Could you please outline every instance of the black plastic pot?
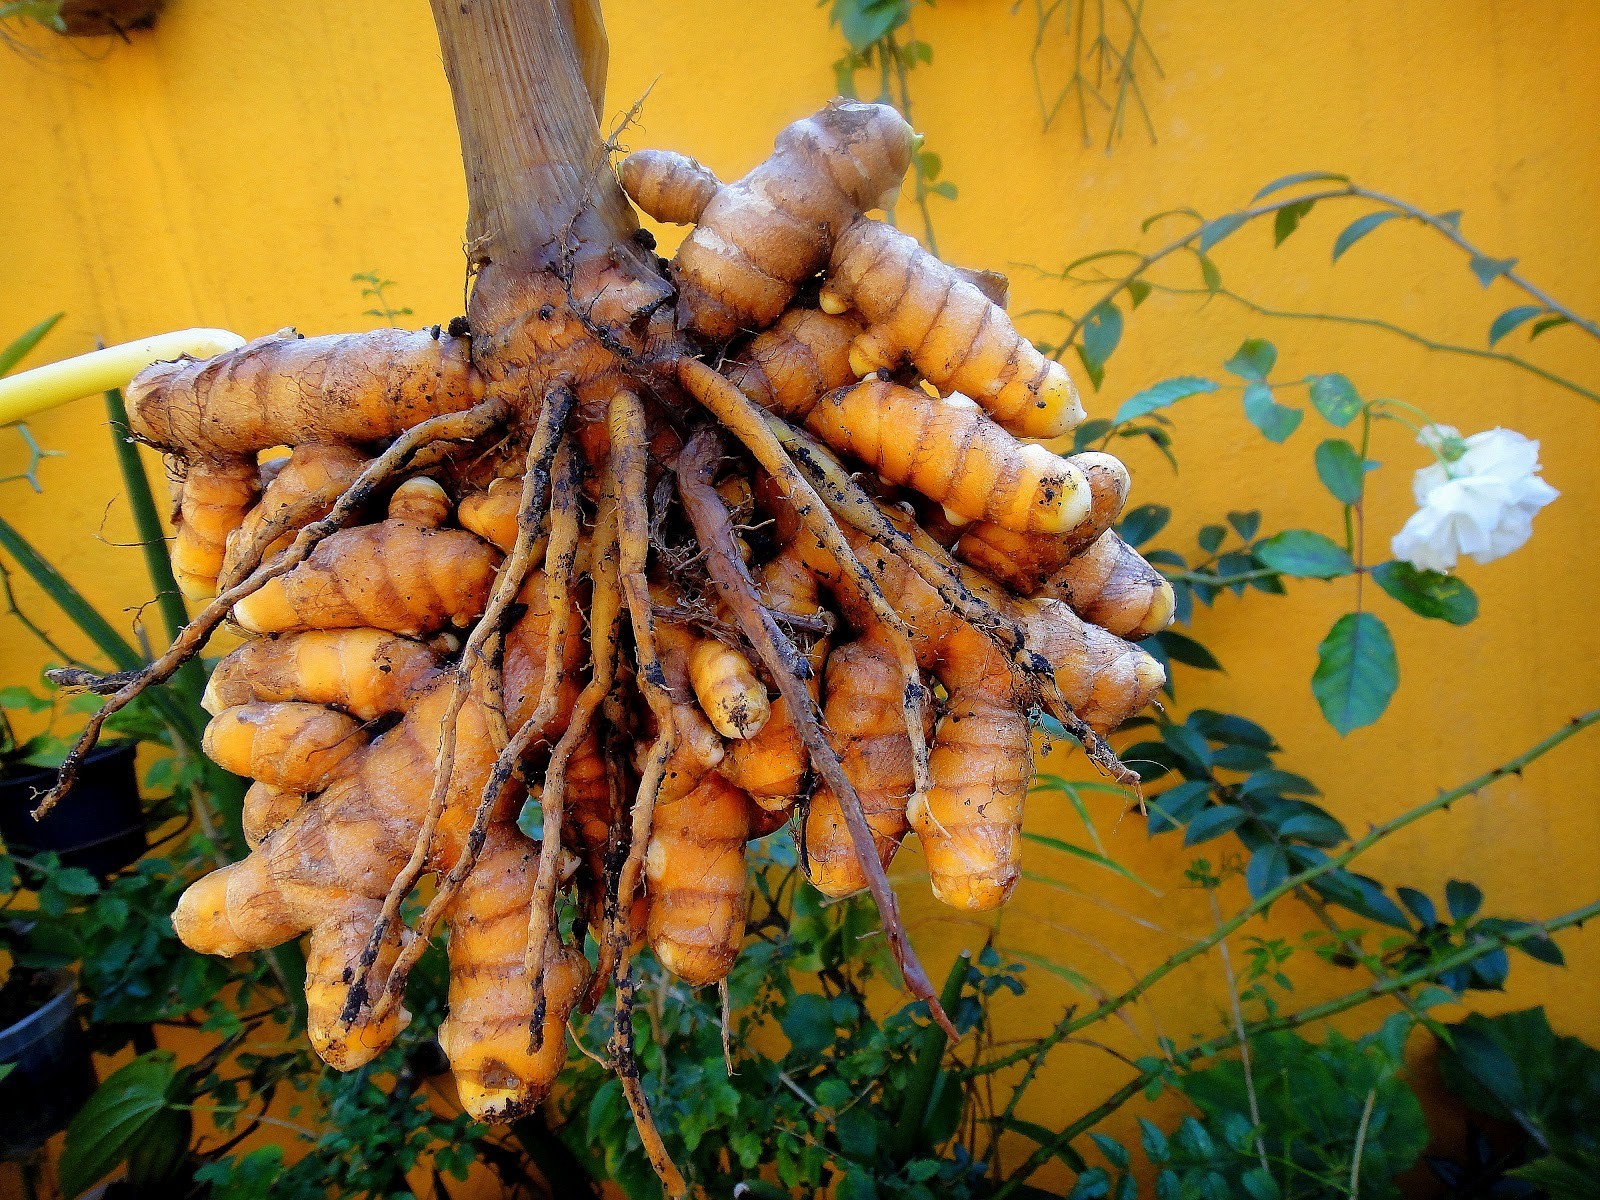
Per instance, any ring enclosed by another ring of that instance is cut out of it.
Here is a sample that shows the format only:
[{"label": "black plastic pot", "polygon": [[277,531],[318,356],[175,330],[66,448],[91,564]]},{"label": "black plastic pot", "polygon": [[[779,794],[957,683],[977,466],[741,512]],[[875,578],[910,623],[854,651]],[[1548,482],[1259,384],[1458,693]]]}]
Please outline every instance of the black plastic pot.
[{"label": "black plastic pot", "polygon": [[0,834],[12,852],[29,857],[45,851],[56,851],[64,864],[80,867],[103,879],[140,858],[148,844],[135,764],[136,742],[103,743],[85,758],[74,787],[41,822],[31,817],[35,793],[48,788],[54,779],[54,770],[29,768],[0,777]]},{"label": "black plastic pot", "polygon": [[76,1012],[76,982],[70,971],[45,972],[55,986],[50,999],[26,1017],[0,1031],[0,1063],[16,1065],[0,1082],[0,1158],[15,1159],[31,1154],[65,1126],[98,1086],[86,1037]]}]

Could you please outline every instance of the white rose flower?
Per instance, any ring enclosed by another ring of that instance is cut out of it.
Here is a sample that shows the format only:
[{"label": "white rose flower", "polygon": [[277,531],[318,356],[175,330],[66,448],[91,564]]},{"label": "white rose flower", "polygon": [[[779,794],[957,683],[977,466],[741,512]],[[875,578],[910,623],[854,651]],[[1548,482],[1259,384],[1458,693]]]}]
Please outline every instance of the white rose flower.
[{"label": "white rose flower", "polygon": [[1534,514],[1560,494],[1539,476],[1539,443],[1513,431],[1498,428],[1461,438],[1457,430],[1444,426],[1428,426],[1417,441],[1441,453],[1446,463],[1434,463],[1415,472],[1414,494],[1419,507],[1392,540],[1392,553],[1420,569],[1444,572],[1454,567],[1461,554],[1483,564],[1512,553],[1529,539]]}]

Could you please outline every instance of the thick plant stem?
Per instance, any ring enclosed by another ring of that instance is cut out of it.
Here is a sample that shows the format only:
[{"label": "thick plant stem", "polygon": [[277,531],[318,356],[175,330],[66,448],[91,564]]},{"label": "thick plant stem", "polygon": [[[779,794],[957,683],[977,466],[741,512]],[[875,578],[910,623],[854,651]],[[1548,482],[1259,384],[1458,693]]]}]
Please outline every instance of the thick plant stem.
[{"label": "thick plant stem", "polygon": [[583,214],[592,212],[604,229],[624,236],[634,228],[633,216],[607,164],[596,115],[603,97],[590,95],[590,86],[604,86],[604,33],[593,5],[583,0],[431,0],[454,104],[469,192],[468,253],[472,265],[516,261],[529,264]]}]

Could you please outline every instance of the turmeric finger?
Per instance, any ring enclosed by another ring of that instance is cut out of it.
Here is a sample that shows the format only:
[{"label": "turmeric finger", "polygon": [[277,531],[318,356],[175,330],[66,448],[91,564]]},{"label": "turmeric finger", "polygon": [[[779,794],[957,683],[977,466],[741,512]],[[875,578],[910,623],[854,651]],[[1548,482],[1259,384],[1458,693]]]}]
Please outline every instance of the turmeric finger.
[{"label": "turmeric finger", "polygon": [[254,850],[274,832],[288,821],[305,801],[305,794],[276,787],[258,780],[247,791],[243,800],[241,817],[244,836],[249,849]]},{"label": "turmeric finger", "polygon": [[261,560],[286,545],[289,538],[303,526],[326,515],[371,459],[357,448],[337,443],[311,443],[297,446],[266,483],[259,501],[228,540],[220,578],[227,585],[242,577],[241,567]]},{"label": "turmeric finger", "polygon": [[659,797],[654,813],[652,836],[644,859],[649,905],[645,932],[653,951],[668,970],[696,987],[724,979],[743,941],[745,918],[745,845],[750,827],[746,796],[717,773],[709,773],[693,790],[681,797]]},{"label": "turmeric finger", "polygon": [[647,214],[666,223],[684,225],[698,221],[706,206],[722,185],[710,171],[691,157],[672,151],[647,149],[631,153],[619,167],[619,180],[630,198]]},{"label": "turmeric finger", "polygon": [[959,557],[1001,583],[1014,594],[1024,596],[1036,594],[1071,559],[1081,553],[1115,523],[1125,501],[1129,485],[1129,475],[1121,462],[1109,454],[1090,452],[1072,456],[1067,460],[1083,472],[1091,496],[1087,515],[1075,528],[1059,534],[1020,532],[989,522],[974,523],[963,529],[955,550]]},{"label": "turmeric finger", "polygon": [[317,704],[298,702],[251,703],[226,709],[208,723],[201,744],[206,755],[227,770],[285,790],[304,793],[322,790],[348,757],[367,744],[357,720]]},{"label": "turmeric finger", "polygon": [[259,478],[257,466],[252,458],[218,458],[192,462],[182,487],[171,556],[174,576],[184,594],[192,598],[207,598],[215,593],[217,580],[223,566],[229,536],[237,530],[256,501]]},{"label": "turmeric finger", "polygon": [[943,394],[957,392],[972,398],[1004,427],[1018,436],[1048,438],[1068,433],[1086,416],[1070,379],[1061,365],[1045,357],[1015,330],[1005,312],[956,271],[925,251],[913,238],[882,222],[859,218],[840,234],[833,248],[829,276],[822,295],[822,308],[834,312],[853,307],[864,319],[878,340],[899,348]]},{"label": "turmeric finger", "polygon": [[462,526],[495,546],[503,552],[509,552],[517,539],[517,515],[520,502],[521,480],[503,477],[493,480],[485,490],[465,496],[458,508],[458,518]]},{"label": "turmeric finger", "polygon": [[307,560],[237,603],[233,615],[241,627],[252,632],[281,632],[366,626],[412,636],[437,630],[449,624],[464,628],[484,610],[500,554],[467,531],[423,528],[401,521],[389,521],[341,531],[326,538]]},{"label": "turmeric finger", "polygon": [[132,380],[126,396],[131,430],[142,441],[193,460],[219,455],[247,455],[276,446],[312,442],[363,445],[388,439],[436,415],[468,409],[483,398],[483,382],[470,363],[470,341],[438,332],[382,329],[367,333],[304,338],[286,330],[202,361],[188,360],[154,364]]},{"label": "turmeric finger", "polygon": [[737,650],[713,638],[699,638],[689,652],[687,666],[690,681],[701,707],[717,732],[726,738],[742,740],[754,737],[765,725],[771,712],[766,688],[744,655]]},{"label": "turmeric finger", "polygon": [[[825,724],[845,772],[857,791],[881,862],[887,867],[908,831],[907,802],[914,789],[912,749],[901,711],[901,674],[893,653],[876,637],[870,636],[837,648],[827,661]],[[865,872],[857,859],[838,797],[825,784],[811,797],[806,816],[803,846],[808,877],[817,889],[832,898],[852,894],[868,886]]]},{"label": "turmeric finger", "polygon": [[947,710],[936,729],[929,761],[933,783],[925,804],[912,803],[909,816],[923,846],[935,897],[955,907],[975,912],[996,908],[1008,898],[1020,874],[1020,829],[1023,803],[1032,780],[1031,731],[1025,711],[1009,696],[1009,680],[998,671],[952,681],[954,671],[941,675],[950,691]]},{"label": "turmeric finger", "polygon": [[1063,566],[1050,580],[1044,592],[1064,600],[1080,617],[1130,641],[1142,640],[1168,627],[1175,613],[1175,597],[1170,583],[1114,532],[1108,530],[1082,553]]},{"label": "turmeric finger", "polygon": [[[770,812],[786,813],[799,796],[809,768],[809,757],[787,700],[781,697],[772,704],[769,718],[754,738],[732,742],[719,769],[725,778],[746,792],[759,807]],[[818,583],[793,547],[787,547],[761,568],[758,576],[762,602],[772,611],[798,617],[814,617],[822,612]],[[805,682],[813,700],[819,699],[823,672],[830,650],[827,638],[818,638],[807,653],[811,676]]]},{"label": "turmeric finger", "polygon": [[1165,681],[1165,673],[1159,662],[1144,650],[1094,624],[1083,621],[1063,601],[1042,597],[1020,603],[1029,648],[1049,662],[1062,696],[1080,718],[1101,734],[1108,732],[1151,703]]},{"label": "turmeric finger", "polygon": [[848,314],[832,315],[813,309],[789,308],[775,324],[754,337],[743,353],[723,368],[723,374],[753,402],[793,421],[804,421],[824,394],[855,382],[858,375],[850,360],[852,342],[863,332],[860,322]]},{"label": "turmeric finger", "polygon": [[971,403],[933,397],[920,390],[874,379],[823,398],[807,419],[806,426],[834,448],[854,455],[890,482],[906,484],[960,516],[1026,532],[1060,533],[1076,527],[1090,512],[1090,489],[1081,469],[1035,444],[1018,442]]},{"label": "turmeric finger", "polygon": [[793,123],[779,134],[773,154],[739,181],[719,187],[698,213],[698,225],[682,243],[672,263],[672,278],[678,289],[678,324],[706,341],[725,342],[741,329],[760,329],[775,320],[793,297],[798,286],[826,263],[831,243],[859,213],[881,206],[900,182],[911,160],[913,131],[891,106],[838,100],[815,115]]},{"label": "turmeric finger", "polygon": [[404,710],[413,692],[430,678],[437,665],[437,655],[419,643],[376,629],[315,630],[247,641],[221,661],[211,675],[202,704],[213,716],[232,706],[262,702],[299,700],[338,708],[363,721]]},{"label": "turmeric finger", "polygon": [[439,1031],[439,1043],[451,1061],[463,1106],[476,1121],[511,1122],[541,1103],[567,1059],[566,1022],[582,993],[589,967],[581,953],[563,945],[552,930],[544,958],[543,1036],[538,1050],[531,1050],[532,994],[523,971],[528,930],[527,912],[532,895],[536,846],[508,823],[492,824],[474,870],[467,876],[448,916],[450,974],[449,1011]]}]

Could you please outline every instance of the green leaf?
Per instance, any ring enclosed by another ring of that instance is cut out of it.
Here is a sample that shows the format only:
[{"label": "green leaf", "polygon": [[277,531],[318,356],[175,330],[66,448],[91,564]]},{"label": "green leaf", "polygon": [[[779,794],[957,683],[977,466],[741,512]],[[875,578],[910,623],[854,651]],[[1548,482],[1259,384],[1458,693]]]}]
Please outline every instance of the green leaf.
[{"label": "green leaf", "polygon": [[909,5],[906,0],[834,0],[833,15],[852,51],[860,53],[905,22],[909,16]]},{"label": "green leaf", "polygon": [[1140,1116],[1139,1121],[1142,1146],[1147,1157],[1153,1164],[1166,1162],[1170,1156],[1170,1151],[1167,1138],[1159,1128],[1146,1118]]},{"label": "green leaf", "polygon": [[1357,242],[1383,224],[1402,215],[1398,212],[1391,209],[1368,214],[1355,220],[1338,235],[1332,251],[1332,261],[1336,261]]},{"label": "green leaf", "polygon": [[36,695],[23,686],[12,686],[0,689],[0,709],[23,710],[31,712],[45,711],[52,707],[50,700]]},{"label": "green leaf", "polygon": [[1269,568],[1294,577],[1330,579],[1350,574],[1355,567],[1348,553],[1324,535],[1309,530],[1287,530],[1261,542],[1255,549],[1256,558]]},{"label": "green leaf", "polygon": [[1274,247],[1280,246],[1298,227],[1302,218],[1312,210],[1315,201],[1305,200],[1290,205],[1276,211],[1274,222]]},{"label": "green leaf", "polygon": [[1529,334],[1529,341],[1536,339],[1547,330],[1571,323],[1570,318],[1563,316],[1553,316],[1537,321],[1532,327]]},{"label": "green leaf", "polygon": [[1182,827],[1203,809],[1212,789],[1209,780],[1188,780],[1165,791],[1147,801],[1149,811],[1148,828],[1152,836]]},{"label": "green leaf", "polygon": [[70,1200],[87,1190],[133,1154],[166,1109],[177,1079],[172,1053],[158,1050],[141,1056],[106,1079],[71,1121],[59,1167],[61,1192]]},{"label": "green leaf", "polygon": [[1576,1147],[1558,1147],[1555,1151],[1508,1171],[1508,1175],[1522,1181],[1552,1200],[1600,1200],[1600,1153],[1592,1149],[1585,1151]]},{"label": "green leaf", "polygon": [[544,814],[540,800],[530,796],[524,801],[517,819],[518,829],[527,837],[534,840],[541,840],[543,836]]},{"label": "green leaf", "polygon": [[1278,178],[1263,186],[1251,199],[1252,204],[1275,192],[1297,184],[1324,181],[1349,183],[1349,177],[1343,174],[1317,171],[1304,171],[1295,173]]},{"label": "green leaf", "polygon": [[1263,339],[1247,339],[1229,360],[1223,364],[1225,369],[1236,375],[1251,381],[1264,382],[1276,364],[1278,352],[1272,343]]},{"label": "green leaf", "polygon": [[792,1052],[797,1060],[807,1060],[833,1044],[836,1027],[831,1007],[825,997],[808,992],[794,997],[789,1003],[780,1019],[780,1025],[792,1044]]},{"label": "green leaf", "polygon": [[1280,837],[1300,839],[1313,845],[1325,847],[1337,845],[1346,840],[1349,834],[1336,819],[1324,812],[1305,812],[1291,817],[1279,825],[1277,830]]},{"label": "green leaf", "polygon": [[1219,291],[1222,286],[1222,278],[1219,270],[1212,259],[1202,252],[1198,257],[1203,283],[1207,290],[1213,292]]},{"label": "green leaf", "polygon": [[1202,810],[1188,825],[1184,841],[1185,847],[1199,844],[1232,831],[1249,819],[1250,814],[1244,808],[1228,805],[1219,805]]},{"label": "green leaf", "polygon": [[1260,1167],[1254,1167],[1242,1175],[1241,1183],[1250,1200],[1281,1200],[1281,1190],[1273,1177]]},{"label": "green leaf", "polygon": [[1447,907],[1453,919],[1459,921],[1469,919],[1480,910],[1483,900],[1483,894],[1480,888],[1470,882],[1455,880],[1451,880],[1446,883],[1445,895]]},{"label": "green leaf", "polygon": [[1098,391],[1104,381],[1104,368],[1103,363],[1092,361],[1084,346],[1076,343],[1073,348],[1083,366],[1093,388]]},{"label": "green leaf", "polygon": [[1458,626],[1470,623],[1478,614],[1478,599],[1472,588],[1458,577],[1428,570],[1420,570],[1409,563],[1397,560],[1380,564],[1372,569],[1372,577],[1387,594],[1423,618],[1439,619]]},{"label": "green leaf", "polygon": [[1112,1166],[1120,1170],[1126,1169],[1129,1164],[1129,1155],[1127,1149],[1119,1142],[1107,1135],[1100,1133],[1091,1133],[1090,1137],[1102,1154]]},{"label": "green leaf", "polygon": [[1470,261],[1470,268],[1482,286],[1487,287],[1496,279],[1510,271],[1516,266],[1519,260],[1515,258],[1497,259],[1482,255],[1474,255]]},{"label": "green leaf", "polygon": [[1110,302],[1103,302],[1090,311],[1085,320],[1082,332],[1082,347],[1085,364],[1098,368],[1103,367],[1120,342],[1123,328],[1123,319],[1120,309]]},{"label": "green leaf", "polygon": [[1310,398],[1313,405],[1324,418],[1337,427],[1344,428],[1359,414],[1362,408],[1361,398],[1350,380],[1342,374],[1332,373],[1313,377],[1310,387]]},{"label": "green leaf", "polygon": [[1262,515],[1256,510],[1244,512],[1229,512],[1226,519],[1241,539],[1247,542],[1251,540],[1259,530]]},{"label": "green leaf", "polygon": [[65,314],[59,312],[46,318],[20,335],[0,351],[0,377],[8,374],[54,327]]},{"label": "green leaf", "polygon": [[1223,671],[1223,667],[1207,648],[1197,641],[1168,628],[1145,641],[1157,643],[1171,660],[1203,670]]},{"label": "green leaf", "polygon": [[1202,254],[1230,235],[1247,222],[1251,218],[1248,213],[1238,212],[1225,215],[1207,222],[1200,228],[1198,246]]},{"label": "green leaf", "polygon": [[1543,305],[1524,305],[1511,308],[1498,316],[1491,325],[1488,337],[1488,345],[1492,348],[1497,342],[1520,326],[1547,311]]},{"label": "green leaf", "polygon": [[1185,215],[1204,225],[1204,219],[1199,212],[1190,207],[1180,207],[1159,212],[1148,217],[1141,223],[1141,232],[1148,233],[1149,229],[1159,221],[1168,217],[1178,215]]},{"label": "green leaf", "polygon": [[1416,889],[1400,885],[1395,891],[1404,907],[1425,927],[1437,924],[1437,910],[1430,898]]},{"label": "green leaf", "polygon": [[1376,721],[1385,710],[1398,686],[1398,668],[1393,641],[1384,623],[1373,614],[1364,612],[1342,615],[1318,648],[1319,663],[1312,677],[1312,690],[1326,719],[1342,736]]},{"label": "green leaf", "polygon": [[1130,510],[1124,514],[1118,528],[1119,535],[1131,546],[1137,549],[1159,533],[1170,522],[1171,509],[1163,505],[1145,504]]},{"label": "green leaf", "polygon": [[1120,424],[1149,414],[1185,398],[1216,391],[1218,386],[1214,381],[1202,377],[1184,376],[1161,381],[1127,399],[1118,409],[1113,423]]},{"label": "green leaf", "polygon": [[1133,280],[1128,283],[1126,289],[1129,295],[1131,309],[1137,309],[1153,290],[1152,284],[1142,280]]},{"label": "green leaf", "polygon": [[1218,549],[1227,535],[1227,530],[1223,525],[1209,524],[1202,527],[1197,536],[1197,540],[1201,549],[1208,554],[1213,553]]},{"label": "green leaf", "polygon": [[1314,454],[1315,468],[1320,479],[1331,494],[1345,505],[1358,504],[1362,497],[1365,473],[1377,465],[1363,460],[1354,447],[1344,439],[1328,439],[1319,444]]},{"label": "green leaf", "polygon": [[1254,772],[1238,786],[1239,795],[1248,798],[1258,796],[1280,797],[1289,795],[1306,796],[1320,795],[1319,789],[1312,782],[1297,774],[1274,768],[1268,768]]},{"label": "green leaf", "polygon": [[1126,866],[1105,855],[1051,836],[1024,830],[1023,839],[1084,860],[1133,882],[1154,894],[1158,891]]},{"label": "green leaf", "polygon": [[1257,899],[1276,888],[1289,876],[1289,863],[1285,850],[1279,845],[1269,845],[1253,854],[1246,870],[1246,885],[1253,899]]},{"label": "green leaf", "polygon": [[1260,382],[1252,382],[1246,386],[1243,399],[1245,415],[1258,430],[1271,441],[1281,444],[1287,440],[1298,427],[1304,417],[1301,410],[1277,404],[1270,386]]},{"label": "green leaf", "polygon": [[186,1157],[193,1130],[190,1112],[167,1108],[159,1112],[145,1128],[128,1157],[128,1180],[138,1195],[171,1194],[181,1190],[170,1186]]}]

